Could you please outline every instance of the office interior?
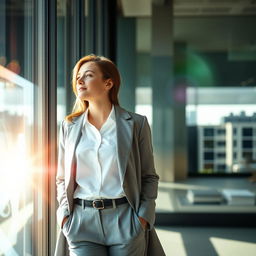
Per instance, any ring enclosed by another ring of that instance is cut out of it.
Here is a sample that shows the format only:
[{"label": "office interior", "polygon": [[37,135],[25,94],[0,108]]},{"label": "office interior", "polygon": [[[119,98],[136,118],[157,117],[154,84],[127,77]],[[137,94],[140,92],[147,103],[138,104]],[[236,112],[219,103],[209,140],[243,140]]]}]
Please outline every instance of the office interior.
[{"label": "office interior", "polygon": [[56,186],[55,181],[58,147],[58,134],[61,121],[71,112],[75,99],[71,86],[72,69],[80,58],[91,53],[108,57],[117,65],[121,75],[119,98],[120,105],[126,109],[147,116],[151,130],[156,170],[160,177],[156,209],[156,229],[167,255],[190,256],[255,255],[256,249],[256,54],[256,2],[239,0],[96,0],[0,0],[0,153],[1,157],[0,202],[0,255],[49,256],[54,254],[57,234],[59,230],[56,221]]}]

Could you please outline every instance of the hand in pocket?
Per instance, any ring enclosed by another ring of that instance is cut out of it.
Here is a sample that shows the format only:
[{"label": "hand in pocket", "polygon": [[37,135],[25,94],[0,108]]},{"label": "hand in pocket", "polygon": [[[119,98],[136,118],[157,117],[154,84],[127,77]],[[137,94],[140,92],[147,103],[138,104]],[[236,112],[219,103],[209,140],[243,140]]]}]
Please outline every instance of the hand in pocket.
[{"label": "hand in pocket", "polygon": [[64,225],[67,220],[68,220],[69,216],[65,216],[62,222],[62,224],[61,228],[63,228]]},{"label": "hand in pocket", "polygon": [[141,223],[144,228],[144,231],[148,226],[148,222],[143,218],[139,216],[139,219]]}]

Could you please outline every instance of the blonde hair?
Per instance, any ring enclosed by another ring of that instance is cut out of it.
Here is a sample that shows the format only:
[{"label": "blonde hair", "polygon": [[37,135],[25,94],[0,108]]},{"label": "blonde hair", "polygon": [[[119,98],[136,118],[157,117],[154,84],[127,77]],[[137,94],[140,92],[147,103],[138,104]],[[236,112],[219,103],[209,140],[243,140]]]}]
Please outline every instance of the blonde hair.
[{"label": "blonde hair", "polygon": [[72,85],[73,91],[76,96],[76,99],[72,109],[71,114],[70,114],[65,117],[65,121],[72,122],[73,118],[79,116],[85,112],[89,105],[88,101],[84,101],[80,99],[77,95],[78,95],[77,88],[77,79],[76,81],[77,74],[80,68],[84,63],[89,62],[94,62],[97,64],[103,75],[103,79],[106,79],[111,78],[113,82],[113,85],[109,92],[109,98],[112,104],[117,105],[119,105],[118,97],[119,87],[120,89],[121,78],[118,70],[115,64],[109,59],[103,56],[98,56],[94,54],[90,54],[81,58],[75,65],[73,69],[72,76]]}]

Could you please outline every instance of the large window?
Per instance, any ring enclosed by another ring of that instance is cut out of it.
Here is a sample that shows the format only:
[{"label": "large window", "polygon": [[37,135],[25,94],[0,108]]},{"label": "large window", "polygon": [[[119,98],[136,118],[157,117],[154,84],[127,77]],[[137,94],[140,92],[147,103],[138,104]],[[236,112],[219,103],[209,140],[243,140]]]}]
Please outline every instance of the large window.
[{"label": "large window", "polygon": [[31,10],[32,1],[1,1],[0,10],[0,29],[1,33],[0,42],[0,153],[1,157],[0,177],[0,235],[1,239],[0,246],[0,255],[10,255],[14,256],[23,255],[32,255],[32,225],[34,210],[34,191],[36,188],[34,179],[36,172],[41,170],[36,169],[36,163],[38,155],[34,154],[37,141],[34,133],[37,122],[34,114],[38,111],[35,107],[36,90],[36,86],[32,81],[32,75],[34,71],[32,63],[32,47],[33,43],[32,24],[33,15]]},{"label": "large window", "polygon": [[[245,166],[250,166],[255,155],[254,151],[252,160],[243,154],[243,147],[252,147],[248,142],[242,144],[243,136],[252,136],[255,128],[256,97],[255,90],[256,81],[255,77],[256,61],[256,36],[252,24],[256,24],[255,10],[252,3],[244,1],[149,1],[144,1],[142,5],[135,1],[120,1],[118,17],[118,40],[117,55],[118,65],[122,72],[121,101],[124,107],[147,116],[151,124],[156,166],[162,180],[169,181],[185,177],[189,175],[214,174],[238,174],[251,172],[250,168],[246,170]],[[204,172],[210,156],[213,168]],[[215,158],[219,153],[226,156]],[[212,149],[211,157],[207,152]]]},{"label": "large window", "polygon": [[[243,5],[236,9],[236,4],[229,3],[228,7],[235,11],[237,15],[219,13],[219,15],[192,15],[186,14],[183,16],[175,18],[174,40],[177,48],[181,53],[175,61],[179,63],[179,67],[175,75],[183,77],[186,85],[187,102],[186,107],[187,126],[188,130],[196,130],[199,135],[203,126],[204,132],[204,136],[214,135],[214,142],[217,147],[213,150],[218,154],[222,146],[225,154],[225,164],[220,164],[218,159],[212,159],[215,163],[214,167],[209,174],[220,173],[226,174],[250,172],[254,157],[250,158],[251,152],[243,153],[243,149],[252,149],[252,138],[256,123],[255,118],[256,107],[255,106],[255,88],[256,82],[255,78],[256,60],[256,36],[250,24],[256,24],[256,17],[243,14]],[[194,163],[188,162],[190,173],[203,173],[206,157],[202,158],[202,154],[198,154],[197,158],[190,158]],[[198,135],[196,145],[194,139],[189,136],[188,141],[189,154],[195,150],[207,154],[206,150],[201,141],[205,138]],[[232,157],[236,149],[237,158]],[[221,4],[216,3],[216,9]],[[237,141],[237,146],[232,142]]]},{"label": "large window", "polygon": [[48,249],[53,243],[54,232],[48,232],[55,219],[51,212],[50,204],[54,207],[50,196],[55,191],[51,187],[50,181],[56,162],[55,131],[55,89],[55,69],[54,52],[55,48],[53,38],[55,34],[55,1],[15,0],[13,1],[0,1],[0,128],[0,153],[1,159],[0,178],[0,255],[9,255],[13,256],[28,255],[46,256],[54,253]]}]

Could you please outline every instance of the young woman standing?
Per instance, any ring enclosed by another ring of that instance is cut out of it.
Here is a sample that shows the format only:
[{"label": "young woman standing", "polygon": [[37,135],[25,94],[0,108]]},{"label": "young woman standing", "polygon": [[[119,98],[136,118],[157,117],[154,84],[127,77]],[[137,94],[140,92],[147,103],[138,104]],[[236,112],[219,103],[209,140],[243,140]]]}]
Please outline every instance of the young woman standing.
[{"label": "young woman standing", "polygon": [[57,211],[57,221],[60,227],[60,231],[56,248],[55,256],[64,256],[65,243],[68,248],[69,255],[75,256],[87,256],[99,255],[120,256],[165,255],[154,228],[155,214],[155,201],[157,194],[159,177],[155,171],[150,127],[146,117],[126,110],[119,105],[118,98],[118,93],[120,85],[120,75],[114,63],[108,58],[91,54],[80,59],[74,67],[72,84],[76,99],[72,113],[63,120],[60,127],[59,140],[58,166],[56,179],[57,189],[57,197],[59,204]]}]

